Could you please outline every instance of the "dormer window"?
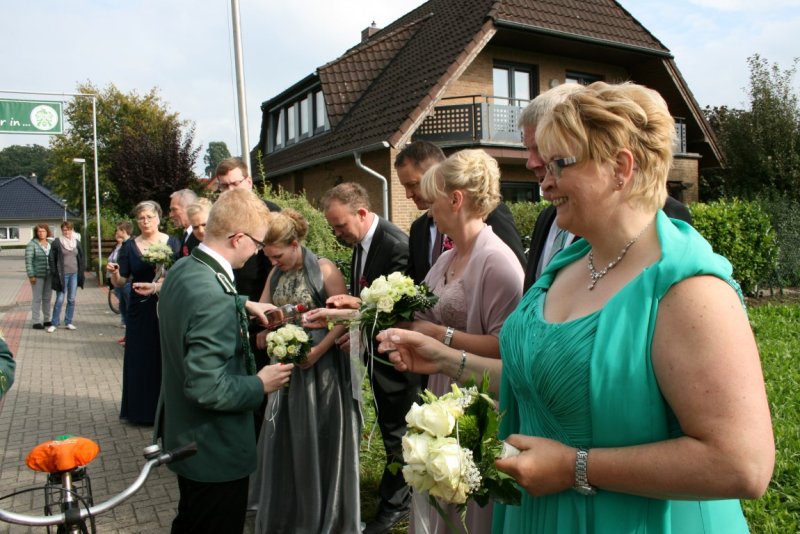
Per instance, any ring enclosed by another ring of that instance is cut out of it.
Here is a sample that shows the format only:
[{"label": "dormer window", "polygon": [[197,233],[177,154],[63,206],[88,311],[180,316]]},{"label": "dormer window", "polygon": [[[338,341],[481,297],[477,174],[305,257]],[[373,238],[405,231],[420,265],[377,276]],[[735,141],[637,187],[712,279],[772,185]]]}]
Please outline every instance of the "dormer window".
[{"label": "dormer window", "polygon": [[320,89],[306,91],[272,109],[270,116],[268,153],[274,152],[323,132],[329,129],[325,107],[324,95]]}]

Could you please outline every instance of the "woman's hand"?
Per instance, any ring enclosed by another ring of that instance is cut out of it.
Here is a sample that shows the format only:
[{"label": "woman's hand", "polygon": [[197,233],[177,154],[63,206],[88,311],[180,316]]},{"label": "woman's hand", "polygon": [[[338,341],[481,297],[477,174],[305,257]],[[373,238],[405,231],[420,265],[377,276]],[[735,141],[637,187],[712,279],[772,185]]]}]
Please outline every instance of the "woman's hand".
[{"label": "woman's hand", "polygon": [[28,278],[31,285],[35,285],[37,279],[36,276],[32,276]]},{"label": "woman's hand", "polygon": [[256,335],[256,347],[261,350],[266,350],[266,339],[269,332],[268,330],[260,330]]},{"label": "woman's hand", "polygon": [[391,328],[381,332],[375,337],[380,343],[378,347],[379,352],[385,353],[398,371],[404,372],[408,371],[420,374],[433,374],[442,372],[441,361],[438,345],[445,347],[433,339],[421,333],[403,329]]},{"label": "woman's hand", "polygon": [[321,350],[319,344],[312,347],[304,361],[298,364],[300,368],[306,370],[312,367],[325,353]]},{"label": "woman's hand", "polygon": [[132,284],[132,289],[138,294],[144,296],[149,296],[157,293],[160,288],[160,283],[148,282],[137,282]]},{"label": "woman's hand", "polygon": [[542,496],[560,492],[571,488],[574,484],[575,461],[577,450],[556,441],[544,438],[514,434],[507,437],[506,442],[520,450],[520,455],[494,461],[497,469],[511,476],[530,494],[534,496]]},{"label": "woman's hand", "polygon": [[358,309],[361,304],[360,298],[354,296],[343,294],[330,296],[326,301],[326,307],[330,308],[345,309]]},{"label": "woman's hand", "polygon": [[316,308],[302,315],[302,326],[309,329],[320,328],[327,328],[328,321],[339,322],[354,318],[356,314],[355,310],[347,308],[340,309],[326,308]]}]

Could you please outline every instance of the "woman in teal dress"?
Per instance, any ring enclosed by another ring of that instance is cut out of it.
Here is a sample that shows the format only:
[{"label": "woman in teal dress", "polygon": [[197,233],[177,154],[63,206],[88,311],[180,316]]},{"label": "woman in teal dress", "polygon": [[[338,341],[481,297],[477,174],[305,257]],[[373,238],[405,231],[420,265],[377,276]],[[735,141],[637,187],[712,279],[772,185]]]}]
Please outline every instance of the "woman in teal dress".
[{"label": "woman in teal dress", "polygon": [[[258,468],[251,480],[250,504],[257,504],[256,531],[261,534],[276,533],[317,534],[360,533],[359,465],[358,461],[360,422],[359,407],[353,396],[349,359],[338,350],[334,340],[345,332],[342,325],[332,329],[320,328],[309,331],[312,347],[306,361],[294,367],[288,387],[270,394],[258,442]],[[324,307],[328,296],[347,293],[344,278],[333,262],[315,255],[300,244],[308,232],[308,224],[301,214],[291,209],[271,214],[263,251],[273,264],[261,301],[280,306],[286,304],[303,304],[307,309]],[[257,336],[257,348],[264,350],[266,331]]]},{"label": "woman in teal dress", "polygon": [[[538,124],[536,137],[547,171],[540,187],[557,208],[557,225],[585,238],[559,253],[508,319],[501,333],[501,362],[467,354],[464,376],[489,371],[500,392],[500,408],[505,414],[500,435],[522,452],[496,462],[498,468],[512,475],[525,490],[521,506],[495,506],[493,532],[660,533],[719,533],[748,532],[738,498],[757,498],[767,489],[774,462],[774,441],[757,347],[728,261],[714,253],[706,241],[687,224],[667,218],[658,208],[664,204],[667,174],[672,160],[673,119],[658,93],[634,84],[609,85],[599,81],[569,96]],[[462,354],[413,333],[391,330],[381,334],[382,346],[400,370],[457,374]]]}]

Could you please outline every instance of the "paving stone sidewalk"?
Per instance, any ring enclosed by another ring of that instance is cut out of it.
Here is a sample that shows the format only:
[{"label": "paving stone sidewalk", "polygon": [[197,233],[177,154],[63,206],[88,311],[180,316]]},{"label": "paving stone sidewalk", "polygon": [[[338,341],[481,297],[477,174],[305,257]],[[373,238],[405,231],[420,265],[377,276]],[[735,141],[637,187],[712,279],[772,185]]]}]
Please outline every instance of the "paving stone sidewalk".
[{"label": "paving stone sidewalk", "polygon": [[[106,290],[98,286],[96,275],[87,275],[85,289],[78,291],[74,321],[78,329],[72,332],[62,328],[51,334],[30,328],[31,291],[24,269],[24,255],[22,250],[3,250],[0,254],[0,326],[17,360],[16,381],[0,407],[0,497],[29,486],[43,486],[46,476],[26,468],[25,459],[31,448],[58,435],[71,434],[91,438],[100,445],[101,453],[88,467],[95,501],[99,502],[121,491],[135,479],[144,463],[142,448],[151,442],[152,427],[133,426],[119,421],[123,348],[116,342],[125,332],[118,327],[119,319],[108,307]],[[142,489],[122,505],[97,518],[97,532],[119,534],[168,532],[176,511],[178,495],[176,477],[164,467],[154,470]],[[17,512],[41,514],[44,504],[43,492],[39,491],[0,501],[0,507]],[[0,523],[0,533],[44,532],[44,529],[30,529]]]}]

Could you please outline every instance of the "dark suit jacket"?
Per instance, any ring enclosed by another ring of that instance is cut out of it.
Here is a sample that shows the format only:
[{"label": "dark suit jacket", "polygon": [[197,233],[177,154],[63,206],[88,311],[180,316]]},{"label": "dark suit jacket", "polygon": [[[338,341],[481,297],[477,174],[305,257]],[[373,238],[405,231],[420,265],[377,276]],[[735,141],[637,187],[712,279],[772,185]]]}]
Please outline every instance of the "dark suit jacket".
[{"label": "dark suit jacket", "polygon": [[188,237],[188,238],[182,241],[180,249],[180,257],[184,257],[189,255],[192,251],[200,242],[200,241],[195,235],[193,231]]},{"label": "dark suit jacket", "polygon": [[[410,229],[408,267],[405,273],[414,279],[415,284],[421,283],[430,269],[429,254],[431,245],[430,240],[431,235],[429,230],[431,221],[427,211],[413,222]],[[497,236],[507,244],[517,257],[524,270],[526,263],[525,254],[519,233],[516,227],[510,210],[504,203],[500,203],[487,217],[486,222]]]},{"label": "dark suit jacket", "polygon": [[197,248],[191,256],[177,261],[165,279],[158,303],[162,356],[162,382],[156,424],[156,436],[162,438],[165,450],[197,441],[198,453],[183,461],[170,464],[169,469],[184,477],[197,482],[226,482],[246,477],[256,469],[256,439],[254,429],[253,412],[264,399],[263,385],[258,377],[248,374],[233,283],[220,264]]},{"label": "dark suit jacket", "polygon": [[[523,290],[525,292],[531,287],[536,280],[536,269],[541,257],[550,228],[556,217],[556,208],[550,205],[541,212],[536,221],[532,233],[530,247],[528,254],[527,264],[524,281]],[[691,214],[685,205],[672,197],[668,196],[663,209],[667,215],[671,218],[682,220],[692,225]],[[579,238],[575,237],[572,242]]]},{"label": "dark suit jacket", "polygon": [[[408,236],[395,225],[376,215],[379,219],[364,266],[362,275],[366,280],[367,285],[371,284],[377,277],[390,274],[397,271],[406,272],[409,254],[408,243]],[[355,271],[355,260],[356,256],[355,250],[351,257],[351,273]],[[358,296],[362,288],[358,287],[351,287],[351,294]]]},{"label": "dark suit jacket", "polygon": [[[246,295],[251,301],[258,301],[264,288],[269,273],[272,267],[270,262],[262,250],[247,260],[241,269],[234,269],[236,287],[240,295]],[[265,204],[271,212],[277,212],[282,211],[280,207],[271,201],[265,200]]]}]

